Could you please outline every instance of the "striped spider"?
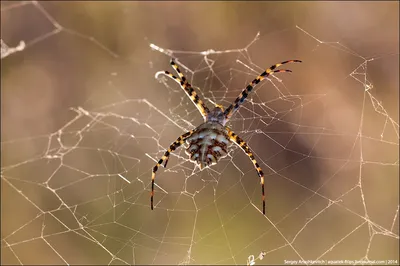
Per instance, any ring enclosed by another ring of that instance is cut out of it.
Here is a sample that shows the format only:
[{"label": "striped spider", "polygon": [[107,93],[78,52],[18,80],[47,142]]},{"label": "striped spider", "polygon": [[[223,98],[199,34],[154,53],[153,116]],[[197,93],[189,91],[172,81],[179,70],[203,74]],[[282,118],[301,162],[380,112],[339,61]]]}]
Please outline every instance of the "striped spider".
[{"label": "striped spider", "polygon": [[160,165],[164,162],[164,168],[166,167],[170,154],[184,143],[188,145],[186,152],[189,156],[191,161],[195,163],[202,169],[206,166],[210,166],[216,164],[219,160],[227,155],[228,144],[232,142],[239,146],[245,152],[252,162],[261,180],[263,209],[262,210],[265,216],[264,175],[252,152],[246,143],[228,127],[225,125],[236,111],[237,111],[248,95],[258,83],[269,76],[274,73],[287,72],[291,72],[291,70],[284,69],[276,70],[276,68],[284,64],[302,61],[298,60],[289,60],[274,65],[267,69],[256,78],[244,89],[230,106],[225,111],[222,105],[217,104],[211,112],[197,94],[181,72],[176,63],[172,59],[171,65],[175,70],[179,77],[177,77],[167,71],[161,71],[156,73],[156,78],[159,74],[163,74],[176,81],[191,99],[202,115],[205,121],[196,128],[189,131],[180,136],[176,141],[172,143],[168,149],[154,167],[152,171],[151,202],[151,209],[153,210],[153,204],[155,177],[157,171]]}]

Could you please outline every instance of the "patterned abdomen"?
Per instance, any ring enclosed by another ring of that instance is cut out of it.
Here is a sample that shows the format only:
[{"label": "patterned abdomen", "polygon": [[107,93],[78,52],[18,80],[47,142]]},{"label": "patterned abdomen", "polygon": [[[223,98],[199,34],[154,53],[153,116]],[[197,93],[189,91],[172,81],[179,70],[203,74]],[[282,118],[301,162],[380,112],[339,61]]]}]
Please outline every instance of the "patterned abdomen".
[{"label": "patterned abdomen", "polygon": [[191,136],[186,139],[188,146],[186,153],[190,156],[190,160],[197,163],[201,169],[205,166],[213,165],[217,163],[219,159],[225,157],[227,154],[227,147],[229,143],[229,139],[225,127],[220,124],[216,122],[206,122],[201,125],[195,130]]}]

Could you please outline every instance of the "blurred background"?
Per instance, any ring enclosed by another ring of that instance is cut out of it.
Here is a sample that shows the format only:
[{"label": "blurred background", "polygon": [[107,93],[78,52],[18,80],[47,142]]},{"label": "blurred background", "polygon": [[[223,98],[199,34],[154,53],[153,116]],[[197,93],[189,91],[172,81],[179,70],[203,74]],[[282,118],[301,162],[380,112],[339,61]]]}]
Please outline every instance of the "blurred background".
[{"label": "blurred background", "polygon": [[[256,264],[282,264],[300,260],[325,262],[344,260],[397,264],[399,259],[399,130],[398,126],[399,70],[399,2],[135,2],[53,1],[35,2],[1,1],[2,58],[1,63],[1,216],[1,264],[245,264],[252,255]],[[248,143],[265,173],[267,215],[263,217],[259,178],[251,162],[235,145],[228,156],[211,168],[200,171],[189,161],[183,147],[171,156],[167,169],[160,168],[156,176],[155,209],[150,211],[150,189],[151,169],[174,139],[203,122],[200,114],[180,87],[172,80],[154,77],[158,70],[172,70],[168,63],[173,57],[210,109],[215,102],[228,106],[248,83],[270,65],[290,59],[301,59],[304,63],[284,65],[294,73],[282,73],[260,84],[228,125]],[[21,40],[25,45],[22,51],[4,53],[5,45],[16,48]]]}]

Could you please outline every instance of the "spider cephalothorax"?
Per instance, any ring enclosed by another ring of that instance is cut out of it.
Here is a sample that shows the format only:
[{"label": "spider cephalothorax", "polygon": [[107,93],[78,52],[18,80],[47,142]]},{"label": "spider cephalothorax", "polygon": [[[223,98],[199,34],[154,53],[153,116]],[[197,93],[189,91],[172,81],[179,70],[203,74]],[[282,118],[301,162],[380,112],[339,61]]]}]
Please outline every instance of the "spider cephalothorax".
[{"label": "spider cephalothorax", "polygon": [[221,105],[217,105],[214,109],[207,114],[206,118],[206,122],[216,122],[222,125],[224,127],[227,121],[226,117],[224,113],[223,107]]},{"label": "spider cephalothorax", "polygon": [[166,168],[170,153],[186,142],[188,145],[186,152],[189,156],[191,161],[195,162],[201,168],[215,164],[222,158],[226,156],[229,143],[235,143],[246,153],[251,160],[261,180],[263,208],[263,213],[265,216],[265,203],[264,180],[264,174],[259,165],[256,161],[252,152],[246,143],[229,128],[225,125],[232,115],[237,111],[248,95],[253,89],[255,85],[273,73],[286,72],[292,72],[286,69],[274,70],[281,65],[294,62],[302,62],[299,60],[289,60],[273,65],[262,73],[247,86],[230,106],[225,111],[221,105],[217,105],[211,112],[198,96],[192,87],[188,82],[175,63],[171,60],[171,65],[176,71],[179,77],[173,75],[167,71],[157,72],[156,77],[160,74],[165,74],[178,82],[197,107],[204,118],[205,122],[196,128],[182,135],[174,142],[170,146],[163,156],[154,167],[152,173],[151,209],[153,209],[154,188],[155,174],[162,162]]}]

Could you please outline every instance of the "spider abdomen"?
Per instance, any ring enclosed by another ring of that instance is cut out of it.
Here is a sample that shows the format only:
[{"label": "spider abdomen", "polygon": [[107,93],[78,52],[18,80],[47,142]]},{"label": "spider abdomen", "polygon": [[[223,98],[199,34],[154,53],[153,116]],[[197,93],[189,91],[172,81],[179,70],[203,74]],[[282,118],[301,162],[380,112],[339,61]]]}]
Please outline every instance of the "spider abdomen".
[{"label": "spider abdomen", "polygon": [[186,139],[188,146],[186,153],[190,156],[190,160],[197,163],[201,168],[211,165],[216,164],[219,160],[227,155],[227,147],[229,142],[229,138],[225,127],[218,123],[214,122],[206,122],[196,128],[192,135]]}]

